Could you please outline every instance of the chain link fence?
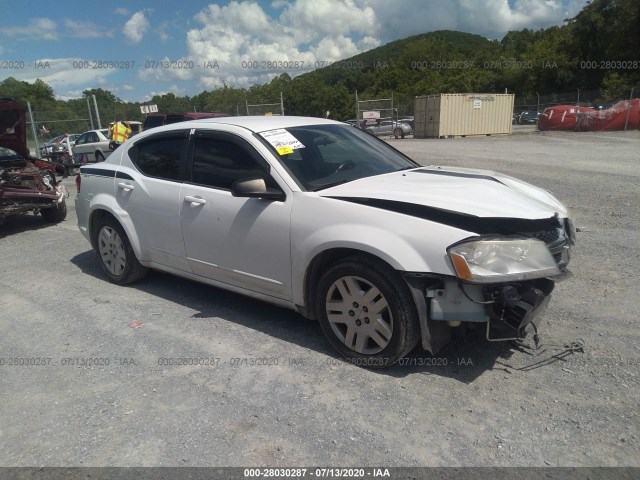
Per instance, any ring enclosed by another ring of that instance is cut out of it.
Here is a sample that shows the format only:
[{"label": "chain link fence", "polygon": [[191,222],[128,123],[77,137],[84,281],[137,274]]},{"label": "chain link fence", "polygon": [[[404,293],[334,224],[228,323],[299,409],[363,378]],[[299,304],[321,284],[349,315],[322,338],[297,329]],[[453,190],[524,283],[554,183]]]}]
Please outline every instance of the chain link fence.
[{"label": "chain link fence", "polygon": [[609,92],[598,89],[594,90],[583,90],[577,89],[571,92],[557,93],[543,93],[535,95],[520,96],[516,94],[514,105],[514,114],[518,114],[524,111],[537,112],[543,112],[545,108],[558,105],[577,105],[599,109],[605,109],[620,101],[629,100],[636,98],[640,98],[640,85],[629,89],[623,89],[613,92]]}]

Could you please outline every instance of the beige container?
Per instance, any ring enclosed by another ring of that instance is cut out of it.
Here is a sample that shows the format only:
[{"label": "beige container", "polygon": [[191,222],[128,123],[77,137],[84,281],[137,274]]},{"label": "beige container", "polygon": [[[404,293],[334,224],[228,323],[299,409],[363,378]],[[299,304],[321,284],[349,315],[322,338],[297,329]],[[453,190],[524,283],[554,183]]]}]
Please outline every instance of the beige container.
[{"label": "beige container", "polygon": [[514,94],[490,94],[467,93],[463,94],[444,94],[415,97],[415,138],[444,138],[458,136],[507,134],[512,134],[512,118],[514,102]]}]

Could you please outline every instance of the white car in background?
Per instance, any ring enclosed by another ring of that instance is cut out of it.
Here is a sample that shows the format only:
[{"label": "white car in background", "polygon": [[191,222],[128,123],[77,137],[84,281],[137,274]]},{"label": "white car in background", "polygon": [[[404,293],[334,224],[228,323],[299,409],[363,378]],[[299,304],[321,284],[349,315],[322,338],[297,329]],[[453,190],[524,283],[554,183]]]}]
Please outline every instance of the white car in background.
[{"label": "white car in background", "polygon": [[102,162],[112,153],[109,149],[109,129],[100,129],[98,130],[92,130],[85,132],[78,137],[73,148],[74,160],[76,164],[82,164],[89,163]]},{"label": "white car in background", "polygon": [[150,267],[299,311],[303,316],[318,320],[329,342],[340,354],[364,366],[383,367],[398,361],[419,343],[434,354],[449,341],[451,329],[480,324],[491,339],[514,339],[536,331],[556,282],[564,278],[576,232],[564,206],[548,192],[508,176],[479,170],[421,166],[380,140],[347,124],[316,118],[288,117],[227,117],[174,124],[145,131],[123,143],[105,162],[80,168],[76,209],[80,231],[92,244],[105,275],[114,283],[125,284],[141,279]]}]

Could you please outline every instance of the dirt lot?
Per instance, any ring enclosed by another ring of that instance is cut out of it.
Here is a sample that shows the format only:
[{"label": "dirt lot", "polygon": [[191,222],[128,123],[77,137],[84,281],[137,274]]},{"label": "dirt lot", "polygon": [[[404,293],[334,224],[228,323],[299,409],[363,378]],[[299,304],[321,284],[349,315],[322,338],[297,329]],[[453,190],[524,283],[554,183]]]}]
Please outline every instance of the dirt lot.
[{"label": "dirt lot", "polygon": [[[498,170],[548,188],[569,206],[581,230],[571,266],[576,277],[558,286],[540,333],[544,347],[536,356],[471,335],[457,340],[436,358],[417,349],[405,363],[384,371],[370,371],[337,361],[316,325],[289,311],[157,272],[127,288],[105,282],[91,248],[77,230],[73,205],[75,187],[69,178],[69,217],[61,225],[47,226],[36,216],[9,219],[0,229],[0,358],[0,466],[9,466],[489,466],[640,466],[640,360],[638,287],[640,275],[640,133],[525,133],[511,136],[431,140],[390,140],[393,145],[424,164],[448,164]],[[562,360],[552,357],[578,338],[584,342],[584,353],[569,354]],[[209,365],[165,365],[181,357]],[[127,324],[136,321],[145,325],[134,329]]]}]

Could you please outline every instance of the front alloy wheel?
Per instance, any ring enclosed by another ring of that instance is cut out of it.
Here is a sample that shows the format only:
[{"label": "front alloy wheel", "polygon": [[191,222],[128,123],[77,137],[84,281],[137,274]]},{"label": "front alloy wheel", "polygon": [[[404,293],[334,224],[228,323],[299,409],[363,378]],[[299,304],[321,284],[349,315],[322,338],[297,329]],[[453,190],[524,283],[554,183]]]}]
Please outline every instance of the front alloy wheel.
[{"label": "front alloy wheel", "polygon": [[316,312],[322,329],[329,342],[338,353],[360,365],[377,368],[389,366],[403,357],[420,341],[420,330],[417,310],[410,292],[403,278],[390,266],[371,257],[357,255],[339,261],[327,269],[318,282],[316,294]]},{"label": "front alloy wheel", "polygon": [[326,306],[327,318],[333,332],[342,343],[352,350],[360,354],[370,355],[378,353],[388,346],[392,336],[393,328],[393,316],[386,299],[379,289],[368,281],[360,277],[352,276],[346,276],[338,279],[330,286],[326,299]]}]

